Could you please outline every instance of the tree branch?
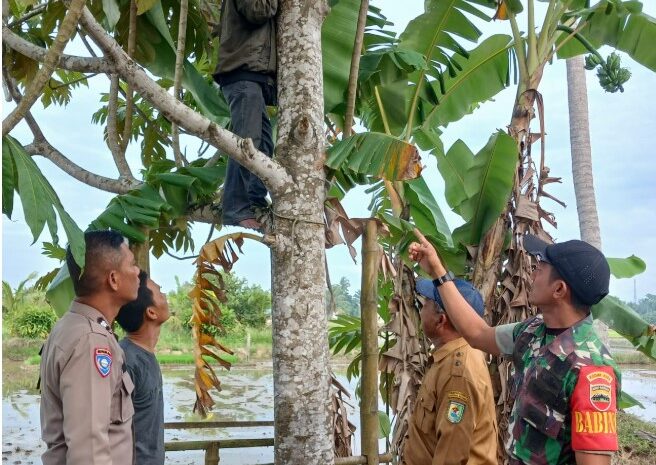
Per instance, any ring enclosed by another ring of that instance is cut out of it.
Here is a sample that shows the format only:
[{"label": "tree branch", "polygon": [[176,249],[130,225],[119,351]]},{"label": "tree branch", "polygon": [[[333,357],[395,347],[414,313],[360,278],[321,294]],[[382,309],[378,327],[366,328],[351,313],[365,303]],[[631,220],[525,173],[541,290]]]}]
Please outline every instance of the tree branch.
[{"label": "tree branch", "polygon": [[47,7],[47,3],[36,7],[28,13],[27,13],[22,17],[17,19],[11,23],[8,24],[7,27],[12,28],[25,22],[33,17],[38,15],[44,12]]},{"label": "tree branch", "polygon": [[8,134],[25,115],[41,94],[45,85],[50,78],[61,55],[66,44],[74,32],[85,4],[87,0],[71,0],[70,6],[59,28],[52,46],[49,48],[42,66],[29,86],[24,97],[14,110],[4,119],[2,126],[2,136]]},{"label": "tree branch", "polygon": [[344,125],[344,138],[349,137],[352,133],[352,129],[355,105],[360,60],[362,52],[364,33],[368,10],[369,0],[361,0],[353,51],[352,55],[350,72],[349,77],[346,109]]},{"label": "tree branch", "polygon": [[[134,98],[132,86],[128,83],[125,96],[126,102],[123,134],[120,146],[121,152],[124,157],[132,134]],[[129,29],[127,53],[130,58],[134,56],[136,46],[137,24],[137,9],[136,0],[131,0],[130,4]]]},{"label": "tree branch", "polygon": [[107,134],[108,138],[108,145],[113,157],[116,166],[119,172],[120,177],[127,179],[133,179],[133,176],[125,157],[125,152],[123,151],[118,138],[117,119],[118,96],[119,84],[119,78],[117,74],[110,75],[110,88],[108,98]]},{"label": "tree branch", "polygon": [[261,179],[272,194],[285,192],[294,181],[284,168],[277,162],[256,149],[250,139],[243,139],[221,127],[177,100],[149,77],[141,67],[126,55],[114,39],[110,37],[95,19],[88,9],[84,7],[80,22],[97,45],[113,61],[116,70],[126,82],[131,83],[136,90],[168,119],[191,133],[205,140],[226,153]]},{"label": "tree branch", "polygon": [[[188,0],[181,0],[180,7],[180,12],[178,38],[176,54],[173,94],[176,99],[180,100],[180,94],[184,60],[185,56],[186,34],[188,10]],[[188,164],[181,153],[180,148],[180,132],[177,123],[172,123],[172,138],[174,155],[175,161],[177,166],[183,166]]]},{"label": "tree branch", "polygon": [[42,156],[50,161],[63,171],[75,179],[92,187],[108,192],[118,194],[124,194],[141,185],[135,180],[121,179],[117,180],[99,175],[86,170],[73,162],[65,156],[45,139],[31,143],[24,147],[27,153],[34,156]]},{"label": "tree branch", "polygon": [[[113,66],[107,59],[99,58],[82,57],[62,54],[55,66],[56,68],[85,73],[109,73],[113,72]],[[2,37],[3,43],[13,50],[34,60],[40,62],[45,61],[48,50],[32,43],[24,39],[16,34],[7,27],[3,25],[2,32]]]}]

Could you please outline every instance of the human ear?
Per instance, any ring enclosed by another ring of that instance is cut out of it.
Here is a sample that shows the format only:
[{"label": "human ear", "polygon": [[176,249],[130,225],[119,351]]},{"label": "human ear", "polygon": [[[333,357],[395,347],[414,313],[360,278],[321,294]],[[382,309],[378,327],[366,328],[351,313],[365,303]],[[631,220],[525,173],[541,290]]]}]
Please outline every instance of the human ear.
[{"label": "human ear", "polygon": [[110,287],[113,291],[117,291],[119,286],[118,279],[118,277],[116,271],[112,270],[109,274],[107,280]]},{"label": "human ear", "polygon": [[554,290],[553,291],[553,297],[559,299],[563,299],[567,293],[568,289],[567,285],[564,281],[560,279],[556,281]]},{"label": "human ear", "polygon": [[147,317],[152,320],[157,320],[158,316],[158,315],[154,308],[149,306],[148,308],[147,306],[146,313]]}]

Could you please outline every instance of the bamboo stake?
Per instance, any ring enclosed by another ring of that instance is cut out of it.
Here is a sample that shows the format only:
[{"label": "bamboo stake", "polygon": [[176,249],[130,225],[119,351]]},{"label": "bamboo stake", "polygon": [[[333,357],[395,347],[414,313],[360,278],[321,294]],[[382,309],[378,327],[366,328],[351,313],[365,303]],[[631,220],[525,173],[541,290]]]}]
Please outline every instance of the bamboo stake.
[{"label": "bamboo stake", "polygon": [[367,465],[379,465],[378,444],[378,374],[377,370],[378,360],[378,340],[377,319],[378,289],[377,278],[380,259],[380,248],[377,241],[377,222],[371,218],[366,224],[363,236],[362,251],[361,312],[362,351],[362,392],[360,413],[361,425],[361,450],[363,455],[367,457]]}]

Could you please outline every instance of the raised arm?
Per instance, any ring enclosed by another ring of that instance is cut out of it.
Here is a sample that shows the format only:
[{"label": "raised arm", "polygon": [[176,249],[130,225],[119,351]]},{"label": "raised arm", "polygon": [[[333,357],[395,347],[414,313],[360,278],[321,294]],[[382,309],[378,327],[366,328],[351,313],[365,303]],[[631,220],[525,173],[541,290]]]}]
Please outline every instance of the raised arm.
[{"label": "raised arm", "polygon": [[[446,312],[457,330],[467,341],[473,347],[494,355],[500,355],[500,350],[496,342],[495,329],[491,327],[480,317],[459,292],[453,282],[446,282],[437,288],[444,304]],[[416,261],[425,272],[430,275],[431,279],[436,279],[445,275],[447,271],[433,246],[416,228],[415,233],[418,240],[409,246],[409,255],[411,260]]]}]

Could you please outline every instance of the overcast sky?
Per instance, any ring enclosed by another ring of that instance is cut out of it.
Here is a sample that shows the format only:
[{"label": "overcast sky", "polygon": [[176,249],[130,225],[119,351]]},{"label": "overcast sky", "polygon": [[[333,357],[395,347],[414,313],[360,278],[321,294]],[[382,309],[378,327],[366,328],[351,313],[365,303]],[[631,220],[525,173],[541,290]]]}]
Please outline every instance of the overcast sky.
[{"label": "overcast sky", "polygon": [[[638,299],[647,293],[656,294],[656,240],[653,216],[656,205],[656,165],[653,161],[653,139],[656,132],[656,113],[653,108],[656,74],[622,55],[623,63],[628,65],[633,75],[622,94],[607,94],[599,87],[595,74],[587,73],[594,173],[604,253],[610,257],[624,257],[634,254],[647,261],[647,271],[635,279]],[[106,145],[102,141],[102,127],[90,123],[92,113],[100,106],[98,93],[108,91],[108,81],[102,76],[89,79],[90,89],[75,90],[73,102],[66,107],[52,106],[43,111],[40,102],[34,106],[35,115],[50,142],[73,161],[99,174],[116,177],[117,173]],[[562,177],[564,183],[552,185],[548,191],[568,204],[565,209],[552,202],[544,201],[543,207],[554,212],[558,222],[558,230],[549,230],[557,241],[579,238],[571,170],[565,66],[563,61],[557,61],[546,69],[540,89],[545,103],[547,163],[553,176]],[[14,287],[31,272],[45,273],[58,266],[58,262],[41,255],[41,241],[50,239],[46,231],[33,246],[31,235],[24,221],[20,203],[16,197],[11,221],[3,215],[2,244],[2,278]],[[448,127],[443,138],[446,149],[458,139],[464,140],[475,153],[483,146],[493,131],[504,128],[509,123],[515,89],[511,87],[461,121]],[[36,157],[36,161],[54,187],[67,211],[83,229],[104,210],[112,195],[82,185],[42,158]],[[270,260],[267,248],[257,243],[246,243],[245,253],[233,269],[237,274],[265,288],[270,288]],[[176,275],[182,282],[192,280],[194,269],[192,260],[180,261],[165,257],[151,261],[151,274],[167,291],[174,289]],[[343,275],[349,279],[353,289],[359,288],[360,266],[353,263],[345,246],[327,251],[332,282],[337,282]],[[420,13],[423,1],[403,2],[402,8],[397,0],[374,1],[395,24],[395,29],[402,30],[408,21]],[[460,217],[450,212],[443,198],[444,188],[433,157],[426,153],[423,158],[425,176],[452,229],[460,224]],[[366,207],[369,199],[361,191],[349,194],[344,204],[351,217],[369,216]],[[634,300],[634,280],[611,280],[611,293],[625,300]],[[198,248],[205,242],[210,225],[194,225],[194,237]],[[11,134],[25,144],[31,142],[31,135],[22,122]],[[128,160],[136,174],[140,166],[138,147],[128,149]],[[486,33],[509,32],[508,23],[498,23],[482,28]],[[646,11],[656,16],[656,4],[646,0]],[[187,154],[195,152],[199,144],[191,140]],[[2,114],[7,115],[9,107],[5,104]],[[604,49],[601,54],[606,55],[611,51]]]}]

